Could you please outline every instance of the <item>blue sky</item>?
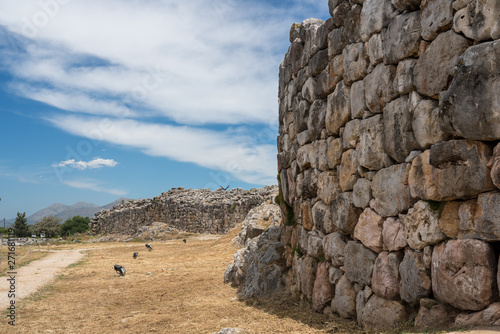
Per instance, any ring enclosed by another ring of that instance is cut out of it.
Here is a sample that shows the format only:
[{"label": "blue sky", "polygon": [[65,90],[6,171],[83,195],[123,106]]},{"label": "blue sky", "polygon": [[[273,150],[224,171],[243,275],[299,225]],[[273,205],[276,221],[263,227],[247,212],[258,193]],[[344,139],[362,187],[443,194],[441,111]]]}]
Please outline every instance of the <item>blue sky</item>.
[{"label": "blue sky", "polygon": [[276,146],[278,105],[277,98],[278,68],[289,45],[288,34],[291,24],[312,17],[327,19],[327,0],[277,1],[218,0],[163,1],[155,0],[25,0],[0,2],[0,184],[0,218],[13,218],[19,210],[29,215],[54,203],[72,204],[81,201],[104,205],[120,197],[137,198],[153,197],[174,187],[217,189],[218,185],[247,188],[276,183]]}]

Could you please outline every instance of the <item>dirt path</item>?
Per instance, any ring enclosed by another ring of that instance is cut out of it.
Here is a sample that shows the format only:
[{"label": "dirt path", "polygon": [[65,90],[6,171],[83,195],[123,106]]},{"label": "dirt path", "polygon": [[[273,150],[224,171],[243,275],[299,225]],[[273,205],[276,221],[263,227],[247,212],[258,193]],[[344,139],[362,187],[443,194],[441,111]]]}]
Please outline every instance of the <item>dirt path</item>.
[{"label": "dirt path", "polygon": [[[17,302],[35,292],[44,285],[50,283],[62,269],[66,268],[67,266],[76,262],[83,257],[83,249],[77,249],[75,250],[61,250],[52,252],[42,259],[34,261],[23,267],[16,269],[15,282],[15,301]],[[0,279],[0,308],[3,309],[9,305],[10,301],[9,297],[10,283],[7,279],[11,276],[2,276]]]}]

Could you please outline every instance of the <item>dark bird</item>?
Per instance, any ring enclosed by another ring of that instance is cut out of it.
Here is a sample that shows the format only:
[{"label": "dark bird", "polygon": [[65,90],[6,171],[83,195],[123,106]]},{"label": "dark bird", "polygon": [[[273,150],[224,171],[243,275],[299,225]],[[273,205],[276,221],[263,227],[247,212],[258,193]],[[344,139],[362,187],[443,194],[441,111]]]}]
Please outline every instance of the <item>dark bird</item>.
[{"label": "dark bird", "polygon": [[151,248],[153,247],[148,244],[145,244],[145,246],[149,249],[147,250],[152,251],[153,248]]},{"label": "dark bird", "polygon": [[185,239],[183,239],[183,242],[186,243],[188,241]]},{"label": "dark bird", "polygon": [[138,256],[138,252],[134,252],[133,257],[135,260]]},{"label": "dark bird", "polygon": [[114,265],[114,270],[119,274],[121,275],[119,276],[124,276],[126,272],[125,268],[122,266],[118,265]]},{"label": "dark bird", "polygon": [[221,184],[219,190],[223,190],[226,191],[229,187],[231,185],[226,186],[228,187],[223,187]]}]

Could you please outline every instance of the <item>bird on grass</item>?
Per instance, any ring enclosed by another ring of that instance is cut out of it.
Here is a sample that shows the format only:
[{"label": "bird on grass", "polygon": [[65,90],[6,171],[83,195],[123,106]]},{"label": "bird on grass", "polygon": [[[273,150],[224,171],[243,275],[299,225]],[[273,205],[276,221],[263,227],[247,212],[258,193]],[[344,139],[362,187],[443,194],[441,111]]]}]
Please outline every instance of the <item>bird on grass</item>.
[{"label": "bird on grass", "polygon": [[135,260],[138,256],[138,252],[134,252],[133,257]]},{"label": "bird on grass", "polygon": [[185,239],[183,239],[183,242],[186,243],[188,241]]},{"label": "bird on grass", "polygon": [[121,275],[119,276],[124,276],[126,272],[125,268],[123,266],[115,264],[114,266],[114,270],[119,274]]},{"label": "bird on grass", "polygon": [[145,244],[145,246],[149,249],[147,250],[152,251],[153,248],[151,248],[153,247],[148,244]]}]

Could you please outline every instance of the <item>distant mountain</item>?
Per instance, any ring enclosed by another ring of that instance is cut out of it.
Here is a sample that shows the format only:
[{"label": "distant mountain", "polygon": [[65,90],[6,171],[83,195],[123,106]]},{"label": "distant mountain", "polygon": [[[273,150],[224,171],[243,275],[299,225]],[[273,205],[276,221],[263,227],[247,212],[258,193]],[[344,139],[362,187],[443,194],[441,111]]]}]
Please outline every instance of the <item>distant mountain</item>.
[{"label": "distant mountain", "polygon": [[[91,203],[82,202],[78,202],[72,205],[68,205],[57,203],[50,206],[44,209],[38,211],[32,215],[27,218],[28,224],[34,224],[42,219],[47,216],[55,216],[61,219],[63,223],[67,219],[77,215],[85,217],[86,216],[92,218],[96,213],[102,209],[107,209],[119,204],[123,201],[128,201],[128,198],[120,198],[115,201],[111,203],[101,206]],[[7,224],[14,224],[15,218],[6,220]]]}]

